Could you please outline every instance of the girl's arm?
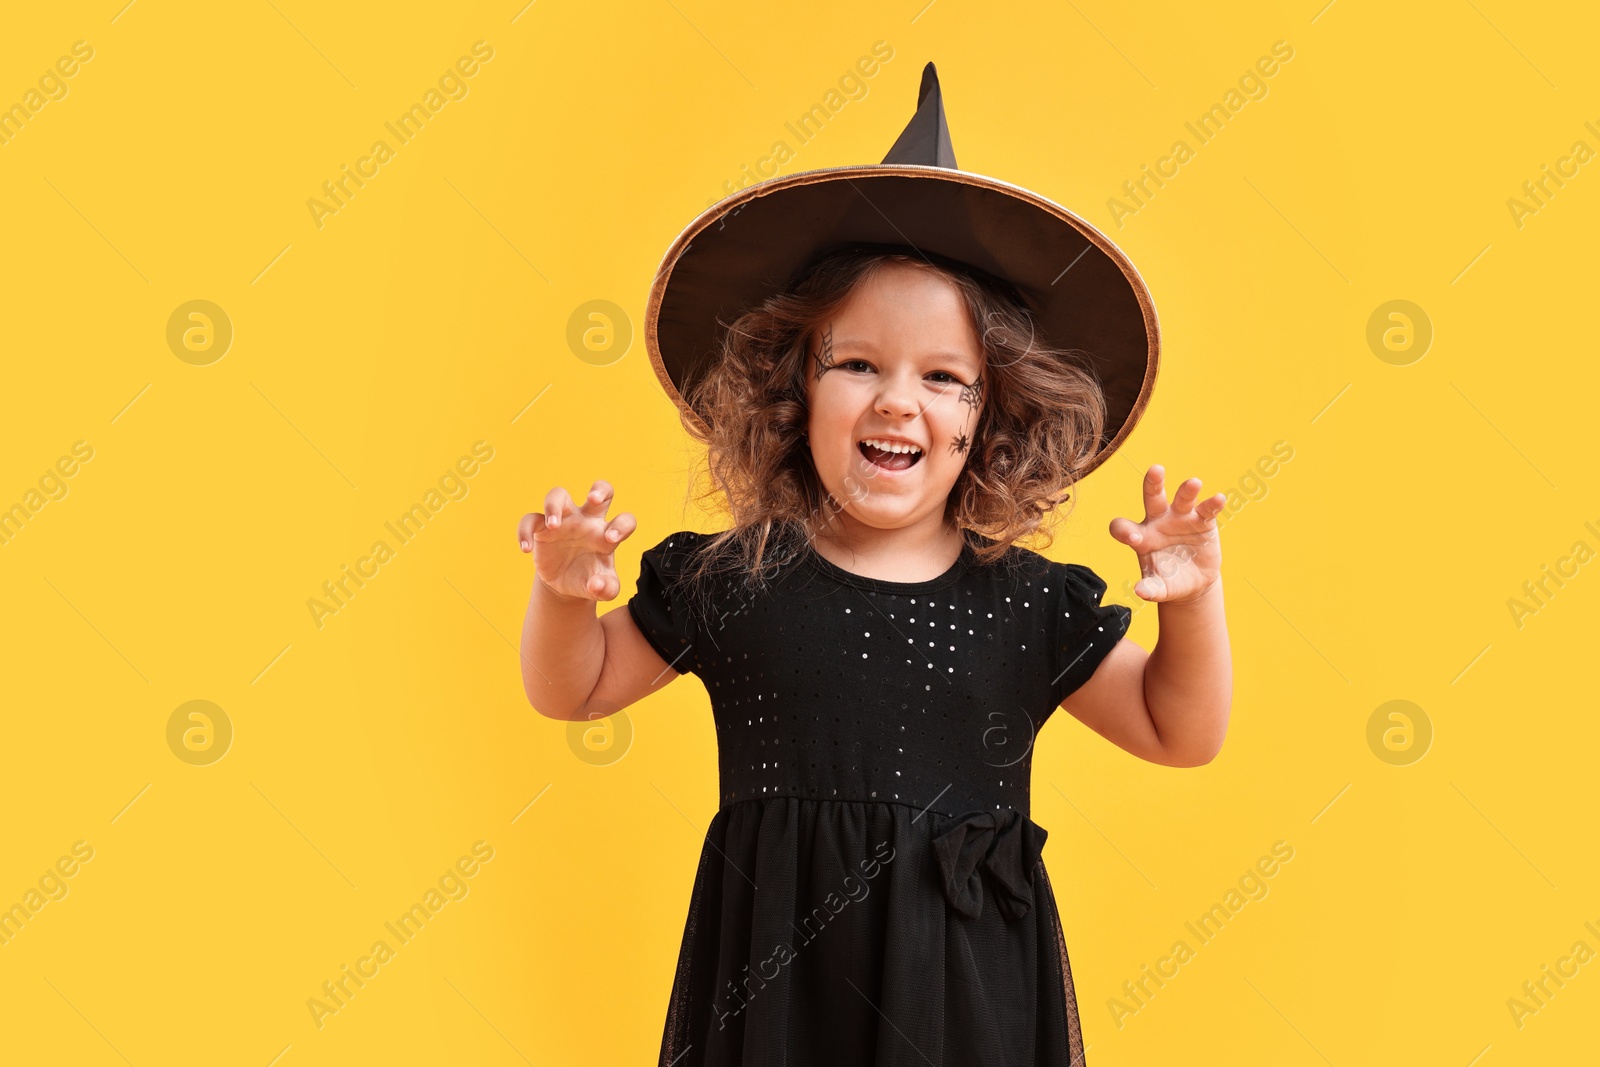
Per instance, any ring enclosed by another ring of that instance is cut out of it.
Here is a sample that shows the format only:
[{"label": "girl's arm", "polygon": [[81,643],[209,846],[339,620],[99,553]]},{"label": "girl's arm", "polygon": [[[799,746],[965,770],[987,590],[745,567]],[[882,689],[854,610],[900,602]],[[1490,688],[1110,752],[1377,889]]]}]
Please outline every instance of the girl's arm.
[{"label": "girl's arm", "polygon": [[595,600],[563,598],[535,577],[522,633],[522,677],[529,704],[546,717],[567,720],[585,720],[609,716],[659,689],[680,676],[651,647],[624,605],[597,618]]},{"label": "girl's arm", "polygon": [[1220,493],[1195,506],[1200,484],[1197,478],[1184,483],[1169,508],[1164,492],[1162,467],[1153,465],[1144,482],[1147,519],[1138,525],[1123,517],[1112,521],[1111,534],[1138,551],[1143,575],[1134,591],[1158,605],[1160,633],[1155,651],[1148,653],[1128,639],[1120,640],[1090,678],[1061,706],[1107,739],[1140,758],[1168,766],[1191,767],[1211,762],[1224,743],[1232,697],[1232,669],[1220,574],[1220,551],[1214,519],[1226,500]]},{"label": "girl's arm", "polygon": [[534,554],[536,570],[521,637],[520,657],[526,697],[538,713],[557,719],[591,719],[613,714],[678,677],[649,644],[625,608],[610,611],[602,618],[596,615],[597,600],[617,598],[622,588],[614,568],[614,548],[637,527],[633,515],[624,512],[608,523],[605,517],[613,495],[610,484],[598,480],[581,506],[575,505],[564,489],[558,487],[546,495],[546,512],[525,514],[519,525],[518,537],[522,552]]},{"label": "girl's arm", "polygon": [[1222,585],[1219,577],[1206,593],[1191,601],[1158,604],[1159,638],[1155,649],[1148,658],[1143,680],[1145,704],[1171,766],[1195,766],[1210,762],[1220,751],[1226,734],[1232,697],[1232,663],[1224,611]]},{"label": "girl's arm", "polygon": [[556,719],[583,718],[579,712],[590,696],[602,671],[607,644],[593,599],[567,597],[556,593],[539,576],[534,578],[521,637],[521,658],[524,689],[531,706],[541,714]]},{"label": "girl's arm", "polygon": [[1118,642],[1089,680],[1063,702],[1062,708],[1114,744],[1147,761],[1176,768],[1205,765],[1217,756],[1226,734],[1232,697],[1231,653],[1225,626],[1220,579],[1209,592],[1192,602],[1159,604],[1160,636],[1153,653],[1126,638]]}]

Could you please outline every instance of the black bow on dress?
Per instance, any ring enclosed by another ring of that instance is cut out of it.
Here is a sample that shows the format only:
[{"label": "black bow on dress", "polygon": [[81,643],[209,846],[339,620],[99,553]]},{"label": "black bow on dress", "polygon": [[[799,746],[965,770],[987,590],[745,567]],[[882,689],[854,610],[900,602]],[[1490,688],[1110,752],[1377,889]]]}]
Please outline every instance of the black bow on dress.
[{"label": "black bow on dress", "polygon": [[1008,808],[991,812],[975,811],[962,815],[932,838],[932,847],[940,868],[943,891],[951,906],[971,920],[980,917],[983,907],[979,866],[987,868],[994,885],[997,903],[1008,922],[1025,916],[1033,905],[1032,871],[1041,854],[1048,832],[1017,810]]}]

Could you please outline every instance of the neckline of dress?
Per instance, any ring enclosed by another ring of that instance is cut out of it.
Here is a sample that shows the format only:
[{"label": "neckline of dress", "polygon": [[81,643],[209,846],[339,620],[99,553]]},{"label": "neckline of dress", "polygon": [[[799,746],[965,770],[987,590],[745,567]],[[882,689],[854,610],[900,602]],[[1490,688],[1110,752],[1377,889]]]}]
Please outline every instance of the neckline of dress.
[{"label": "neckline of dress", "polygon": [[957,580],[967,569],[974,557],[974,549],[964,536],[961,551],[956,561],[942,575],[921,581],[905,582],[875,578],[846,570],[821,555],[812,544],[807,543],[804,558],[811,568],[824,576],[840,583],[875,592],[912,594],[936,591]]}]

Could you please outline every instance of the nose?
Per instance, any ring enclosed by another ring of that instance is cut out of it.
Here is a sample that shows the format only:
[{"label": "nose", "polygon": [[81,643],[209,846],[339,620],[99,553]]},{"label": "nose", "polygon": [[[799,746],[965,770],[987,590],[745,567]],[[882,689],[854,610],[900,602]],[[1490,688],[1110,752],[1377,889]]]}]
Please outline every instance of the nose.
[{"label": "nose", "polygon": [[903,375],[883,375],[877,397],[875,408],[878,414],[889,419],[900,420],[913,418],[920,413],[921,409],[917,401],[914,383],[906,381]]}]

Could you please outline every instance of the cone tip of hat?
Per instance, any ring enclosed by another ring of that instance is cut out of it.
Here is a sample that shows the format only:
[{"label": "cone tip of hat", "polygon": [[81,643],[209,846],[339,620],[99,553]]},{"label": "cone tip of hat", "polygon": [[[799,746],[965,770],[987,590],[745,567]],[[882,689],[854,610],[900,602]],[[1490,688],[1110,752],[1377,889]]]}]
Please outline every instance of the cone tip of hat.
[{"label": "cone tip of hat", "polygon": [[883,160],[883,164],[911,164],[958,169],[943,106],[942,94],[935,65],[931,60],[924,65],[919,87],[916,111]]}]

